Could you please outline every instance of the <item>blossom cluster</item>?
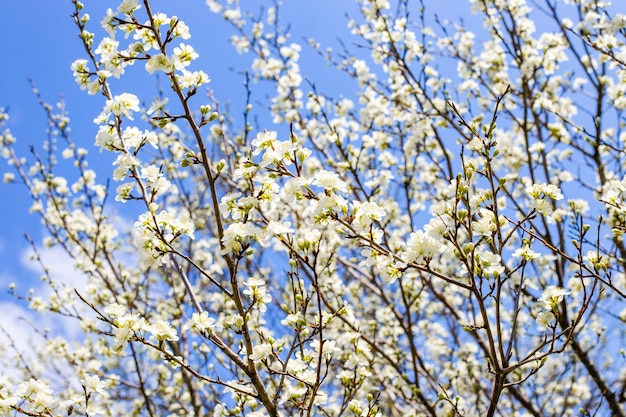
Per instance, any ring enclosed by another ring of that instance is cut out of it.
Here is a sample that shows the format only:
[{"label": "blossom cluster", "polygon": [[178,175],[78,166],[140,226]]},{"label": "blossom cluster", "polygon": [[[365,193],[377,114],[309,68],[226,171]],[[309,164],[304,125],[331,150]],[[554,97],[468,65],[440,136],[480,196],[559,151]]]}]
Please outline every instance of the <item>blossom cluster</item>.
[{"label": "blossom cluster", "polygon": [[536,317],[537,322],[545,326],[552,325],[559,313],[559,307],[565,296],[571,293],[560,287],[550,286],[544,290],[542,296],[537,300],[542,303],[543,309]]},{"label": "blossom cluster", "polygon": [[[616,394],[624,377],[618,366],[605,366],[604,356],[618,358],[616,344],[602,342],[623,336],[623,314],[603,313],[624,306],[623,233],[626,229],[625,134],[614,125],[625,105],[624,16],[610,13],[607,1],[545,2],[554,22],[538,25],[528,1],[469,1],[467,6],[484,19],[485,32],[434,16],[425,4],[417,21],[408,2],[358,0],[360,15],[348,20],[348,31],[360,49],[353,55],[347,42],[338,53],[310,39],[309,45],[347,80],[336,86],[313,82],[306,49],[292,39],[294,31],[283,23],[279,2],[249,14],[242,2],[208,0],[209,9],[231,25],[234,50],[250,56],[242,125],[207,91],[210,75],[196,68],[201,62],[187,25],[177,17],[153,11],[149,1],[123,0],[100,21],[103,37],[89,30],[90,17],[76,1],[74,18],[87,54],[70,65],[77,85],[89,94],[104,96],[93,147],[110,156],[114,198],[107,199],[107,186],[87,164],[88,150],[72,143],[65,107],[42,104],[51,125],[44,158],[34,152],[31,165],[17,155],[13,133],[2,130],[0,153],[16,170],[3,176],[6,183],[23,181],[48,233],[47,247],[64,251],[84,281],[68,283],[55,279],[33,243],[33,258],[43,266],[47,294],[11,292],[38,312],[48,311],[79,321],[85,336],[78,345],[42,333],[44,342],[33,366],[19,371],[21,380],[0,377],[0,414],[21,414],[278,416],[283,415],[561,415],[578,408],[623,416]],[[155,99],[147,98],[137,84],[124,85],[131,70],[169,84]],[[62,142],[62,163],[70,162],[77,178],[60,175],[54,151]],[[561,17],[562,6],[579,16],[580,23]],[[274,130],[262,129],[270,119]],[[0,124],[9,117],[1,110]]]}]

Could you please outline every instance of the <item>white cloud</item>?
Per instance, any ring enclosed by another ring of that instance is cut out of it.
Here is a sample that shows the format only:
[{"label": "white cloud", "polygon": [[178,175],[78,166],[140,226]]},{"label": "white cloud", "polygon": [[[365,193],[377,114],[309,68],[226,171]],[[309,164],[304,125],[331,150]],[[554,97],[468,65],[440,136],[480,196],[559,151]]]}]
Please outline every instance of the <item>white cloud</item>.
[{"label": "white cloud", "polygon": [[37,353],[44,349],[45,343],[44,333],[49,338],[60,336],[69,341],[78,340],[80,329],[77,321],[55,314],[35,312],[27,308],[26,302],[17,300],[0,302],[0,310],[2,314],[0,320],[0,363],[3,367],[0,374],[19,380],[24,376],[20,370],[26,363],[32,372],[46,372],[47,363],[41,361]]},{"label": "white cloud", "polygon": [[[85,337],[82,331],[78,320],[47,311],[39,312],[28,309],[28,300],[13,299],[9,297],[4,297],[0,302],[0,362],[5,366],[0,373],[17,379],[21,377],[18,369],[21,365],[17,358],[21,357],[31,366],[46,366],[37,359],[36,352],[45,346],[44,332],[48,337],[53,338],[58,336],[68,341],[78,341]],[[24,268],[19,274],[19,278],[13,275],[0,275],[0,282],[7,283],[11,282],[15,283],[15,292],[21,296],[41,297],[44,301],[53,293],[49,283],[39,279],[43,275],[42,266],[36,261],[30,259],[33,252],[30,247],[21,251],[18,256],[19,264]],[[70,256],[60,247],[38,249],[42,262],[48,270],[49,277],[58,284],[80,289],[87,284],[87,277],[82,273],[74,268],[74,263]],[[81,308],[82,302],[78,300],[77,305]],[[28,293],[32,287],[32,294]]]},{"label": "white cloud", "polygon": [[32,323],[34,314],[30,311],[12,302],[0,302],[0,311],[2,311],[2,318],[0,321],[0,351],[2,354],[2,361],[4,366],[2,374],[10,377],[19,378],[18,363],[6,363],[5,360],[12,361],[10,358],[16,358],[20,357],[29,362],[32,362],[36,349],[42,345],[42,340],[34,333],[32,327],[27,323]]},{"label": "white cloud", "polygon": [[30,351],[34,344],[38,344],[33,337],[33,329],[31,324],[36,322],[35,317],[36,313],[33,312],[15,302],[0,302],[0,311],[2,311],[2,318],[0,321],[0,325],[6,334],[2,339],[5,346],[9,346],[12,340],[16,348],[23,352]]},{"label": "white cloud", "polygon": [[[53,290],[48,281],[40,279],[45,276],[43,267],[47,268],[47,277],[55,283],[55,288],[65,287],[71,289],[76,288],[81,294],[88,283],[88,276],[74,267],[74,261],[61,246],[48,247],[38,246],[37,250],[41,263],[35,259],[33,248],[27,247],[19,252],[17,259],[22,269],[18,277],[5,275],[0,277],[0,281],[6,287],[10,283],[15,283],[15,292],[21,296],[32,296],[47,300],[52,294]],[[34,328],[28,322],[33,323],[38,330],[49,329],[51,336],[60,336],[68,340],[80,340],[84,335],[77,320],[49,312],[36,312],[28,309],[28,301],[1,297],[0,302],[0,323],[16,342],[19,340],[19,347],[32,350],[33,346],[39,346],[42,342],[41,337],[35,334]],[[121,231],[131,230],[134,220],[112,213],[111,218],[115,219],[115,226]],[[89,316],[95,314],[78,299],[75,305],[80,309],[82,314]],[[9,341],[2,337],[0,332],[0,345],[6,346]],[[40,340],[38,344],[34,343],[35,338]]]},{"label": "white cloud", "polygon": [[[74,268],[74,260],[59,246],[50,248],[37,248],[43,265],[47,268],[49,277],[55,284],[56,289],[64,286],[71,288],[76,288],[80,291],[87,283],[87,276],[82,272]],[[26,301],[17,300],[5,304],[19,307],[3,312],[3,317],[10,317],[15,322],[15,317],[10,313],[29,313],[21,315],[35,323],[38,329],[48,328],[51,334],[65,337],[71,340],[79,337],[82,333],[78,320],[66,317],[50,312],[37,313],[26,309]],[[29,295],[46,300],[53,292],[49,282],[40,279],[44,275],[41,264],[32,259],[33,251],[31,247],[22,251],[19,257],[20,263],[32,279],[14,281],[16,293],[22,296]],[[22,325],[25,331],[32,333],[34,329],[30,326]],[[32,294],[27,293],[32,289]],[[78,300],[78,304],[83,303]]]},{"label": "white cloud", "polygon": [[[75,269],[73,259],[59,246],[55,246],[51,248],[38,248],[38,252],[43,265],[48,269],[48,273],[51,279],[56,282],[61,283],[72,288],[81,288],[85,286],[87,282],[87,278],[82,272]],[[20,256],[20,263],[28,270],[38,275],[32,275],[39,277],[43,275],[42,267],[37,261],[33,259],[33,252],[30,248],[23,251]],[[51,290],[47,284],[42,282],[42,286],[35,288],[35,292],[39,295],[44,296],[49,294]]]}]

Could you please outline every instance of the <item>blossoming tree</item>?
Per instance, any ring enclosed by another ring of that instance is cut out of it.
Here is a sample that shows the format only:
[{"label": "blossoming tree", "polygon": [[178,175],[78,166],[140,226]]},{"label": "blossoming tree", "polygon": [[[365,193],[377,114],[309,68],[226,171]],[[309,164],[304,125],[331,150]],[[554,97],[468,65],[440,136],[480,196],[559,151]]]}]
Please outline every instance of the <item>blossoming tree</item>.
[{"label": "blossoming tree", "polygon": [[[86,52],[70,66],[81,89],[103,98],[103,112],[96,117],[95,148],[115,155],[112,173],[97,173],[88,166],[92,145],[72,142],[68,114],[44,103],[53,135],[43,152],[24,159],[13,150],[14,136],[2,131],[2,154],[12,167],[5,181],[23,181],[49,234],[43,244],[63,248],[85,280],[73,289],[49,275],[50,298],[13,290],[32,307],[75,319],[84,334],[79,340],[65,340],[45,332],[37,361],[29,362],[8,336],[5,375],[0,378],[0,415],[57,416],[73,415],[210,416],[500,416],[626,415],[625,306],[626,145],[626,16],[599,0],[541,0],[532,6],[524,0],[470,0],[476,26],[446,20],[430,11],[428,2],[357,0],[361,15],[348,18],[353,37],[340,52],[328,50],[314,42],[300,46],[280,20],[280,3],[247,12],[237,2],[208,0],[208,7],[233,25],[233,47],[254,59],[245,77],[249,100],[240,118],[226,114],[207,94],[210,75],[196,67],[190,27],[176,17],[153,10],[149,1],[125,0],[94,25],[81,2],[73,0],[75,22]],[[342,98],[322,91],[298,61],[304,50],[318,55],[351,81],[351,94]],[[132,65],[161,76],[168,88],[147,98],[114,88]],[[75,165],[75,174],[58,173],[55,148]],[[272,91],[265,108],[253,106],[256,85]],[[129,228],[115,216],[129,208],[141,211]],[[252,127],[258,114],[271,114],[273,126]]]}]

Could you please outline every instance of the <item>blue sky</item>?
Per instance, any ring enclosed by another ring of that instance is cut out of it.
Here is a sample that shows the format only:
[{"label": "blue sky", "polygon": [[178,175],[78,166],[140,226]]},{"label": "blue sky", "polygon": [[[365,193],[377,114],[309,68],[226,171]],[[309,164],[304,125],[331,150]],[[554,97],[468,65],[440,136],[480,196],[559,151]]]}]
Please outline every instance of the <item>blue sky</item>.
[{"label": "blue sky", "polygon": [[[96,170],[101,182],[112,175],[112,156],[98,151],[93,144],[97,129],[92,121],[101,111],[105,100],[100,96],[89,96],[75,84],[70,66],[74,60],[86,56],[71,16],[73,6],[70,0],[17,0],[3,4],[3,23],[0,27],[0,54],[3,64],[0,68],[0,106],[8,110],[10,119],[6,126],[17,139],[16,149],[25,157],[30,145],[38,149],[46,138],[46,118],[27,80],[32,79],[46,102],[54,104],[63,96],[71,121],[72,139],[77,145],[89,149],[89,165]],[[39,280],[42,275],[41,266],[29,260],[30,247],[23,234],[28,233],[38,245],[45,235],[39,217],[27,213],[32,202],[22,184],[4,184],[0,183],[0,241],[0,326],[24,349],[37,342],[27,321],[65,334],[78,336],[76,326],[55,315],[39,315],[28,310],[26,304],[15,300],[9,293],[9,285],[15,282],[17,293],[26,295],[31,287],[35,289],[34,295],[46,296],[50,289]],[[208,73],[212,80],[210,86],[219,102],[230,102],[237,118],[245,98],[243,78],[236,72],[249,66],[251,59],[237,55],[228,41],[234,30],[199,0],[153,0],[151,9],[180,17],[190,28],[192,37],[189,41],[200,55],[194,66]],[[347,35],[345,10],[356,7],[352,1],[342,2],[340,8],[334,0],[294,0],[283,9],[285,18],[293,21],[292,32],[294,41],[300,42],[304,34],[313,36],[324,44],[336,45],[335,37]],[[58,248],[40,251],[52,278],[80,288],[83,278],[73,271],[71,260]],[[157,78],[148,76],[140,67],[134,73],[143,75],[131,81],[132,91],[146,101],[156,96]],[[86,11],[93,17],[88,29],[102,34],[99,23],[107,7],[117,8],[119,1],[84,0]],[[301,65],[307,66],[307,74],[333,73],[315,53],[303,53]],[[322,77],[327,88],[338,88],[340,81],[329,77]],[[0,177],[11,169],[2,158],[0,162]],[[119,210],[121,205],[110,199],[110,205]],[[332,4],[334,13],[327,13]],[[134,220],[129,214],[127,221]]]},{"label": "blue sky", "polygon": [[[72,78],[68,65],[80,50],[80,46],[72,29],[70,17],[71,3],[25,0],[6,4],[5,16],[12,16],[0,28],[0,50],[5,62],[1,69],[0,86],[0,106],[8,108],[11,119],[7,126],[19,140],[17,147],[22,153],[27,152],[28,144],[39,145],[45,136],[46,120],[26,79],[32,78],[40,87],[44,95],[51,100],[56,100],[62,92],[70,102],[80,103],[80,92],[71,86]],[[19,283],[40,276],[35,271],[24,268],[20,261],[27,246],[23,235],[26,231],[35,238],[40,238],[40,224],[36,216],[28,216],[29,199],[24,188],[18,185],[4,185],[0,186],[0,197],[5,204],[0,205],[0,214],[3,226],[0,230],[0,299],[4,298],[9,280]],[[2,161],[2,173],[10,169]],[[77,133],[87,129],[76,126]]]},{"label": "blue sky", "polygon": [[[104,100],[99,96],[89,96],[75,85],[70,68],[71,61],[86,56],[70,16],[73,10],[71,1],[18,0],[3,5],[4,16],[8,16],[0,27],[0,52],[4,62],[0,70],[0,107],[8,108],[10,119],[7,126],[18,140],[16,148],[25,156],[31,144],[38,148],[45,139],[46,119],[27,80],[32,79],[47,102],[54,103],[63,96],[71,119],[72,137],[77,144],[90,150],[90,163],[97,171],[101,179],[112,172],[108,156],[100,153],[92,146],[97,127],[91,121],[101,110]],[[234,109],[240,109],[245,96],[241,76],[234,70],[245,68],[249,63],[249,58],[238,56],[228,42],[232,30],[200,0],[178,0],[174,2],[161,0],[152,2],[153,10],[179,16],[190,27],[192,35],[190,42],[200,55],[195,69],[203,69],[212,79],[210,86],[218,100],[231,102]],[[24,293],[30,286],[36,286],[41,274],[37,265],[27,263],[28,244],[23,236],[28,232],[38,243],[43,236],[43,230],[38,217],[27,214],[31,202],[24,187],[19,184],[0,184],[0,198],[5,204],[0,205],[1,228],[0,233],[0,301],[7,301],[7,286],[14,281]],[[304,34],[313,36],[325,45],[337,45],[335,37],[347,35],[345,12],[356,8],[352,1],[338,2],[331,0],[315,1],[295,0],[287,3],[283,10],[285,20],[295,22],[291,25],[293,40],[301,43]],[[307,67],[306,73],[321,75],[324,88],[338,88],[341,81],[323,77],[324,71],[330,71],[322,60],[313,53],[305,53],[306,45],[303,49],[301,65]],[[89,29],[99,31],[99,22],[107,7],[116,7],[117,3],[85,0],[85,8],[92,18]],[[144,75],[134,87],[134,93],[151,97],[155,94],[156,78]],[[11,169],[1,160],[1,174]],[[52,263],[59,258],[57,254],[48,258]]]},{"label": "blue sky", "polygon": [[[32,78],[45,101],[54,104],[63,96],[71,121],[72,139],[77,145],[88,149],[90,167],[95,169],[101,182],[112,175],[112,155],[98,152],[93,144],[97,129],[92,121],[101,111],[105,100],[100,96],[89,96],[75,84],[70,66],[74,60],[86,56],[71,17],[73,6],[70,0],[15,0],[3,5],[4,20],[0,28],[0,52],[4,65],[0,66],[0,107],[8,108],[10,119],[6,126],[18,140],[16,149],[26,157],[30,144],[39,149],[46,138],[46,118],[27,80]],[[49,315],[42,318],[28,311],[24,303],[15,301],[8,291],[9,283],[15,283],[18,294],[26,294],[30,288],[35,288],[35,294],[45,295],[48,287],[41,284],[42,271],[39,265],[28,260],[30,248],[23,235],[27,232],[38,245],[45,235],[39,217],[27,214],[31,201],[22,184],[4,184],[0,183],[0,245],[0,324],[12,335],[22,335],[25,344],[29,328],[16,318],[21,316],[49,327],[64,328],[66,333],[70,327],[53,321],[59,319]],[[235,120],[240,116],[245,98],[243,77],[237,72],[250,66],[251,57],[237,55],[229,40],[234,30],[220,18],[212,13],[202,0],[151,0],[152,10],[178,16],[189,26],[192,36],[189,42],[200,55],[193,68],[206,71],[213,80],[209,86],[218,101],[231,103]],[[339,50],[338,37],[350,47],[354,41],[346,27],[346,15],[359,16],[356,2],[351,0],[287,0],[280,13],[282,24],[289,22],[292,41],[302,44],[300,63],[303,75],[314,81],[319,91],[351,96],[357,88],[346,76],[329,67],[303,40],[312,37],[323,46]],[[82,277],[73,271],[71,260],[59,249],[43,251],[44,263],[49,267],[52,278],[80,287]],[[141,74],[141,78],[133,78],[131,69],[123,78],[131,81],[131,91],[146,101],[156,97],[157,78],[148,76],[141,68],[133,68],[135,74]],[[119,1],[84,0],[86,11],[93,17],[88,28],[101,36],[100,21],[107,7],[117,8]],[[444,11],[447,16],[463,16],[468,23],[468,3],[463,1],[452,11]],[[272,126],[271,117],[259,118],[259,128],[275,129],[287,135],[288,126]],[[256,85],[255,105],[258,109],[264,97]],[[109,199],[109,209],[125,210],[123,206]],[[11,169],[0,159],[0,176]],[[417,20],[419,3],[411,4],[413,18]],[[428,4],[441,12],[446,3]],[[357,52],[368,57],[368,51],[361,49]],[[127,89],[117,86],[117,94]],[[125,220],[135,221],[130,213]],[[480,25],[475,19],[471,24]]]}]

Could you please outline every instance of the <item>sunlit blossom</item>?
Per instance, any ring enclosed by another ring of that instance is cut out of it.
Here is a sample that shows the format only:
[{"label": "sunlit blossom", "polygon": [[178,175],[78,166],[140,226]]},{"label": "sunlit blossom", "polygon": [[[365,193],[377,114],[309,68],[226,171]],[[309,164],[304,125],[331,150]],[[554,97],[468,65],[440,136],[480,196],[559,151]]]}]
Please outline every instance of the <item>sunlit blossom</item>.
[{"label": "sunlit blossom", "polygon": [[538,299],[544,306],[547,310],[551,311],[555,311],[558,309],[558,305],[563,301],[565,295],[571,294],[570,292],[561,287],[553,286],[548,286],[543,292],[542,296]]}]

